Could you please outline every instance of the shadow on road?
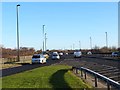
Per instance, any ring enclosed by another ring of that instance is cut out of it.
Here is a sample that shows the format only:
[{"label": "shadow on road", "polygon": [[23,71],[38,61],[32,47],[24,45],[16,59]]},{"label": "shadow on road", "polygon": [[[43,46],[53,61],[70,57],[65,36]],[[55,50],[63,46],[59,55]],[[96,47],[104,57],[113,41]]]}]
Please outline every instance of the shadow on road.
[{"label": "shadow on road", "polygon": [[72,89],[65,80],[64,77],[65,73],[69,70],[67,69],[61,69],[63,70],[59,70],[52,75],[49,82],[53,87],[53,89],[56,89],[54,90],[58,89],[62,88],[60,89],[65,89],[66,90],[67,89],[72,90]]}]

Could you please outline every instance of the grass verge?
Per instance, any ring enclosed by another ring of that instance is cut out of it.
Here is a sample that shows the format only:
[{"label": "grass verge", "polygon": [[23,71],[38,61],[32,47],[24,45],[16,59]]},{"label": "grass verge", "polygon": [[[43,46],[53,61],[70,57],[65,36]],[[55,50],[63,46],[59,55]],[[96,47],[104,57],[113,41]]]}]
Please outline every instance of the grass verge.
[{"label": "grass verge", "polygon": [[38,68],[31,70],[16,74],[9,76],[3,77],[2,80],[2,88],[55,88],[53,89],[60,88],[70,88],[68,89],[77,88],[92,88],[92,87],[84,83],[80,78],[76,76],[70,71],[71,67],[72,66],[58,65],[54,65],[50,66],[47,66]]}]

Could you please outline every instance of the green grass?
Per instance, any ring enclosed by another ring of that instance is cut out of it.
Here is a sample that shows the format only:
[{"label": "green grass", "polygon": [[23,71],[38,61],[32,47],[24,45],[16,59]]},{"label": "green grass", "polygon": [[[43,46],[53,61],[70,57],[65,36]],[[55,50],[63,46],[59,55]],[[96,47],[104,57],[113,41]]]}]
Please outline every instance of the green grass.
[{"label": "green grass", "polygon": [[55,88],[53,89],[58,88],[70,88],[68,89],[73,88],[90,88],[92,87],[88,85],[83,82],[80,78],[76,76],[70,71],[71,67],[70,66],[60,65],[51,65],[53,66],[48,66],[42,67],[27,71],[17,74],[11,75],[12,76],[7,76],[2,78],[2,88]]}]

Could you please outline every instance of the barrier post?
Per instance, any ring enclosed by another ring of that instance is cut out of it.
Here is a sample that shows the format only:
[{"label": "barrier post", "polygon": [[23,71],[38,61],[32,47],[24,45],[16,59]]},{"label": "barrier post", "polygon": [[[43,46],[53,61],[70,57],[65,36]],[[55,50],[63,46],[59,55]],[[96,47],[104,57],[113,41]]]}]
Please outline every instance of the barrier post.
[{"label": "barrier post", "polygon": [[107,90],[110,90],[110,85],[108,81],[107,84]]},{"label": "barrier post", "polygon": [[72,67],[73,72],[75,73],[75,67]]},{"label": "barrier post", "polygon": [[86,71],[84,72],[85,76],[85,80],[86,78]]},{"label": "barrier post", "polygon": [[78,74],[78,70],[80,69],[76,68],[76,74]]},{"label": "barrier post", "polygon": [[81,77],[83,77],[83,72],[81,68]]},{"label": "barrier post", "polygon": [[95,87],[99,86],[97,84],[97,77],[95,75]]},{"label": "barrier post", "polygon": [[103,76],[103,75],[98,73],[86,68],[82,67],[80,68],[81,72],[81,77],[85,78],[83,77],[85,77],[86,80],[87,78],[87,73],[92,74],[90,75],[94,76],[95,82],[94,81],[95,87],[98,87],[98,79],[100,79],[105,82],[106,82],[107,86],[106,84],[107,88],[107,90],[112,90],[112,87],[116,89],[114,90],[120,90],[120,84],[117,82],[105,76]]}]

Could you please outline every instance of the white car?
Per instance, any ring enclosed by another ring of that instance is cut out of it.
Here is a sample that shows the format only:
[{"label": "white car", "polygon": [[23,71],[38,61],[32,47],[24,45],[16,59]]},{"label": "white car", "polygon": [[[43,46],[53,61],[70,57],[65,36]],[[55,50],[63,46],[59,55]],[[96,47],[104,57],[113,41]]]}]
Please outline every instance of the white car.
[{"label": "white car", "polygon": [[64,56],[63,55],[62,51],[61,53],[59,53],[60,56]]},{"label": "white car", "polygon": [[57,58],[57,60],[61,58],[60,57],[58,53],[57,52],[53,52],[52,56],[52,60],[56,60]]},{"label": "white car", "polygon": [[37,63],[43,63],[41,64],[46,63],[46,59],[43,54],[34,54],[32,58],[32,64]]},{"label": "white car", "polygon": [[92,55],[92,52],[90,51],[87,52],[88,55]]},{"label": "white car", "polygon": [[74,56],[75,58],[80,57],[80,59],[82,54],[81,51],[76,51],[75,53],[74,51]]},{"label": "white car", "polygon": [[68,53],[65,54],[68,55]]}]

